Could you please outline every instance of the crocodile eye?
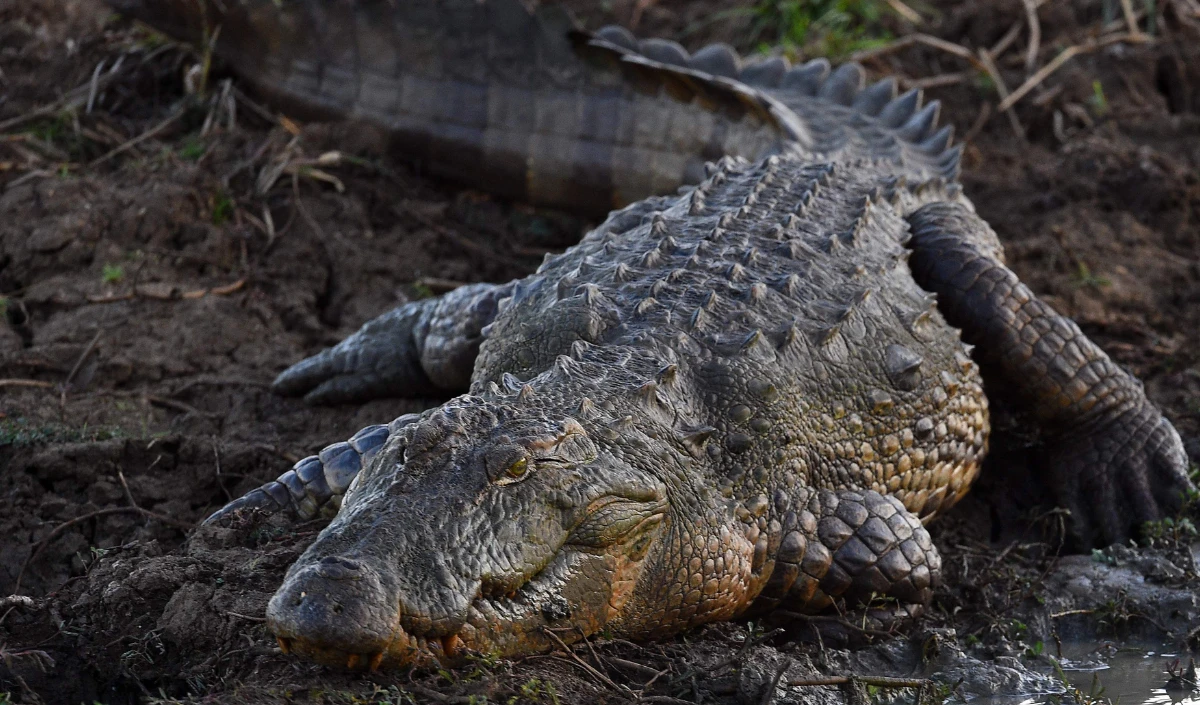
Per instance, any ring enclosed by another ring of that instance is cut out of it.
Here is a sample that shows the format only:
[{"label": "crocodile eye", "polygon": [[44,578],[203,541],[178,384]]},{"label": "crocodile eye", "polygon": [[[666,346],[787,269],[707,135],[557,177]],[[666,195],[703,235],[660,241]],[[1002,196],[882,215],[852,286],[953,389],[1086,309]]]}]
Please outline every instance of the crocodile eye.
[{"label": "crocodile eye", "polygon": [[515,479],[523,477],[528,471],[528,458],[521,458],[507,468],[506,473],[508,476]]},{"label": "crocodile eye", "polygon": [[501,476],[495,480],[495,484],[500,485],[506,485],[518,482],[526,478],[529,473],[529,461],[527,457],[522,457],[509,465]]}]

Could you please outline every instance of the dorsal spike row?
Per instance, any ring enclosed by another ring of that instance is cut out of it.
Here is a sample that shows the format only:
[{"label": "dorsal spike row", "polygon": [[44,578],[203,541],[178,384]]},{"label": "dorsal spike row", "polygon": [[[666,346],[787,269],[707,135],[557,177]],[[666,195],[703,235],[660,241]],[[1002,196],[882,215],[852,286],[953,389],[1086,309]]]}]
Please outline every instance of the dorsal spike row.
[{"label": "dorsal spike row", "polygon": [[653,268],[658,266],[661,260],[661,255],[657,249],[651,249],[644,253],[640,261],[641,266],[648,268]]},{"label": "dorsal spike row", "polygon": [[571,345],[571,357],[576,360],[582,361],[589,352],[594,346],[589,342],[582,340],[574,340]]},{"label": "dorsal spike row", "polygon": [[702,301],[701,306],[706,310],[711,311],[720,301],[719,296],[715,290],[709,290]]},{"label": "dorsal spike row", "polygon": [[635,309],[636,313],[640,315],[645,315],[655,307],[658,303],[656,299],[652,297],[647,297],[638,303]]},{"label": "dorsal spike row", "polygon": [[750,300],[756,303],[762,302],[766,297],[768,288],[764,282],[756,282],[751,285],[749,292]]},{"label": "dorsal spike row", "polygon": [[621,262],[614,268],[613,275],[613,281],[619,283],[631,281],[633,273],[630,267],[623,262]]},{"label": "dorsal spike row", "polygon": [[570,375],[577,366],[576,362],[566,355],[560,355],[556,357],[554,365],[555,372],[565,376]]},{"label": "dorsal spike row", "polygon": [[690,455],[697,458],[703,457],[705,452],[705,448],[709,440],[718,430],[711,426],[700,426],[677,430],[677,439]]},{"label": "dorsal spike row", "polygon": [[767,343],[766,337],[761,330],[756,329],[746,336],[740,346],[740,350],[744,352],[753,348]]},{"label": "dorsal spike row", "polygon": [[895,379],[910,375],[920,368],[923,363],[923,358],[912,350],[905,346],[897,344],[890,344],[885,351],[885,365],[889,376]]},{"label": "dorsal spike row", "polygon": [[634,417],[631,415],[627,415],[613,420],[607,425],[610,429],[620,434],[623,434],[633,430],[635,428]]},{"label": "dorsal spike row", "polygon": [[656,381],[651,380],[645,382],[636,390],[635,395],[642,404],[647,406],[656,408],[663,405],[658,393],[658,385]]},{"label": "dorsal spike row", "polygon": [[520,391],[523,386],[523,382],[513,374],[506,372],[502,376],[501,381],[506,390],[510,393],[515,393]]},{"label": "dorsal spike row", "polygon": [[595,404],[590,398],[585,396],[580,401],[577,412],[580,417],[586,420],[589,420],[595,417],[597,413],[597,408]]},{"label": "dorsal spike row", "polygon": [[705,322],[705,314],[703,308],[696,308],[690,316],[688,322],[690,328],[694,330],[700,328]]},{"label": "dorsal spike row", "polygon": [[694,216],[701,215],[706,211],[706,193],[698,187],[692,191],[690,197],[689,210],[689,214]]},{"label": "dorsal spike row", "polygon": [[675,364],[668,364],[659,370],[656,375],[656,379],[659,384],[665,386],[673,384],[677,380],[678,366]]},{"label": "dorsal spike row", "polygon": [[582,297],[585,304],[589,306],[596,306],[603,298],[603,294],[598,285],[591,283],[586,283],[580,287]]},{"label": "dorsal spike row", "polygon": [[729,281],[734,282],[739,282],[744,280],[746,276],[746,269],[740,264],[735,262],[727,268],[725,274]]},{"label": "dorsal spike row", "polygon": [[668,231],[666,221],[661,212],[657,212],[652,216],[650,234],[654,237],[664,237]]},{"label": "dorsal spike row", "polygon": [[801,333],[797,325],[793,322],[783,333],[781,341],[780,348],[788,347],[793,345],[801,338]]},{"label": "dorsal spike row", "polygon": [[911,312],[903,318],[906,327],[910,333],[916,334],[927,324],[932,320],[932,313],[930,309],[924,309]]},{"label": "dorsal spike row", "polygon": [[840,326],[834,325],[816,331],[813,336],[814,342],[818,345],[823,346],[832,342],[840,334]]},{"label": "dorsal spike row", "polygon": [[535,391],[531,384],[524,384],[521,388],[518,394],[517,399],[518,402],[528,402],[533,398]]},{"label": "dorsal spike row", "polygon": [[782,280],[780,287],[782,292],[791,297],[798,295],[802,287],[802,281],[800,276],[796,273],[792,273]]}]

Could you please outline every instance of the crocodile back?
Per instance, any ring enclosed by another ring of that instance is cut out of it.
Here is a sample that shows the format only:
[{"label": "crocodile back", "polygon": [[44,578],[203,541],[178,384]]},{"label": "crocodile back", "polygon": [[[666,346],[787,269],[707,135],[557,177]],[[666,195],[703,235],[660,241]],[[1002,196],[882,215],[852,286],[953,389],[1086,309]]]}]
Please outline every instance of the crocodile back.
[{"label": "crocodile back", "polygon": [[672,42],[636,39],[618,27],[587,34],[561,8],[543,6],[531,14],[518,0],[410,0],[107,0],[111,6],[181,39],[208,46],[238,74],[287,112],[301,118],[350,120],[370,127],[384,150],[438,177],[511,198],[595,214],[702,180],[704,163],[728,155],[756,159],[771,153],[790,152],[817,159],[864,158],[888,161],[897,173],[917,179],[957,175],[958,151],[949,147],[949,130],[933,131],[937,109],[920,111],[918,93],[895,98],[894,83],[882,82],[864,90],[861,68],[851,64],[830,72],[827,61],[792,68],[780,58],[748,63],[720,44],[689,54]]}]

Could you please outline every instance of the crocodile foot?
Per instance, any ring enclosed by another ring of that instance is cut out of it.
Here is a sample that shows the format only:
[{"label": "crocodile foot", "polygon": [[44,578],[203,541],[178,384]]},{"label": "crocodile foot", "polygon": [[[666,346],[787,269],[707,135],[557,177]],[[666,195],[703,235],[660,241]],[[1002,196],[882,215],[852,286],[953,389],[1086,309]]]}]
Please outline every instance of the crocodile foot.
[{"label": "crocodile foot", "polygon": [[1074,427],[1048,440],[1049,452],[1045,465],[1047,481],[1058,504],[1070,511],[1069,535],[1080,549],[1107,545],[1137,534],[1144,523],[1170,516],[1180,509],[1187,493],[1193,487],[1187,475],[1187,458],[1178,433],[1153,405],[1144,401],[1130,410]]}]

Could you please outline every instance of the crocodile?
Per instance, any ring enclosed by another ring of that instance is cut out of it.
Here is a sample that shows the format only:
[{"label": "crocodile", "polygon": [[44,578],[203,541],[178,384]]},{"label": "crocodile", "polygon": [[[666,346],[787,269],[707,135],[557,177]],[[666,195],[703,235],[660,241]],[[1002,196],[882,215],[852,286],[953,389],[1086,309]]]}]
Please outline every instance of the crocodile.
[{"label": "crocodile", "polygon": [[[433,390],[456,396],[432,409],[366,428],[220,509],[207,522],[225,524],[258,512],[333,519],[288,571],[265,614],[282,650],[328,664],[367,669],[458,663],[473,652],[513,656],[545,651],[603,632],[635,639],[665,638],[701,624],[743,617],[872,632],[889,631],[920,617],[940,579],[941,559],[924,526],[966,495],[989,447],[989,392],[1015,406],[1044,437],[1043,475],[1080,548],[1124,540],[1146,522],[1176,512],[1190,483],[1180,437],[1135,380],[1005,267],[1001,244],[956,183],[958,153],[916,92],[898,96],[892,80],[865,86],[861,67],[743,61],[724,46],[689,55],[671,42],[639,41],[615,27],[588,34],[550,10],[527,11],[514,0],[421,2],[226,0],[220,3],[112,1],[181,37],[202,37],[186,7],[224,13],[216,51],[269,94],[359,120],[377,100],[388,134],[430,138],[450,177],[487,188],[520,162],[519,197],[586,210],[629,200],[574,246],[514,283],[470,285],[384,313],[342,343],[283,371],[275,390],[325,403]],[[522,83],[532,109],[567,122],[521,126],[528,138],[492,153],[489,133]],[[389,51],[423,57],[421,81],[399,72],[400,97],[365,89],[389,35]],[[491,91],[446,90],[434,100],[421,91],[470,83],[458,64],[499,82]],[[436,123],[450,105],[483,121],[474,132]],[[632,135],[600,125],[655,117]],[[464,26],[488,40],[471,44],[452,32]],[[694,180],[691,164],[723,150]],[[530,38],[509,53],[501,39]]]}]

